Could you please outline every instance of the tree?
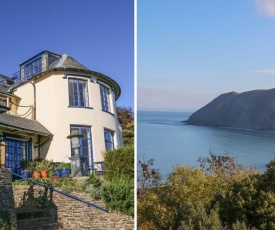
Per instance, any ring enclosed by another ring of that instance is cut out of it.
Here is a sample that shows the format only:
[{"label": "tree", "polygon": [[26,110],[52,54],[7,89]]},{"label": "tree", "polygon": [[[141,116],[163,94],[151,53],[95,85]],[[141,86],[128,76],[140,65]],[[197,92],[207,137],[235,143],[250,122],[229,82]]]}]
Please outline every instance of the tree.
[{"label": "tree", "polygon": [[132,108],[128,107],[117,107],[117,112],[118,118],[121,124],[123,137],[124,143],[125,146],[130,145],[134,145],[134,114]]}]

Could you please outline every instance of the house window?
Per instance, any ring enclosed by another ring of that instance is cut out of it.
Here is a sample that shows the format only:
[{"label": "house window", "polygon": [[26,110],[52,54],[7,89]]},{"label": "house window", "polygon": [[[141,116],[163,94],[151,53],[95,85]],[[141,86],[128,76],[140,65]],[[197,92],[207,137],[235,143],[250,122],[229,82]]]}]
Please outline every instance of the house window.
[{"label": "house window", "polygon": [[7,98],[3,97],[0,97],[0,106],[8,107],[7,106]]},{"label": "house window", "polygon": [[[85,136],[82,138],[80,138],[80,156],[86,159],[83,161],[84,167],[84,169],[87,170],[89,166],[91,169],[93,164],[92,145],[92,136],[91,127],[83,126],[79,126],[73,125],[70,127],[70,131],[77,130],[79,134],[83,134]],[[71,150],[71,154],[73,157],[74,153],[73,149],[71,149]]]},{"label": "house window", "polygon": [[106,151],[110,151],[114,150],[114,143],[113,134],[115,134],[111,131],[107,129],[104,129],[104,131],[105,145]]},{"label": "house window", "polygon": [[102,110],[106,112],[110,112],[110,108],[109,93],[109,89],[106,87],[102,85],[100,85],[101,101],[102,106]]},{"label": "house window", "polygon": [[42,71],[42,58],[39,58],[30,63],[24,66],[24,80],[28,80],[29,79],[33,76],[40,74]]},{"label": "house window", "polygon": [[87,81],[78,79],[71,79],[73,78],[69,79],[69,106],[78,107],[89,107],[88,85]]}]

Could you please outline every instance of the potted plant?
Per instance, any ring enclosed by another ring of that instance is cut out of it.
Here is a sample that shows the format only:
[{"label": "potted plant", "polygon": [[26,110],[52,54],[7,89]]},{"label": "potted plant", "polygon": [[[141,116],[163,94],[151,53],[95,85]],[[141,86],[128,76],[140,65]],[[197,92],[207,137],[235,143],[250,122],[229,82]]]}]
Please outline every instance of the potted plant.
[{"label": "potted plant", "polygon": [[38,179],[42,178],[41,177],[41,175],[40,171],[38,171],[37,167],[36,169],[37,165],[41,162],[35,161],[33,161],[29,167],[29,170],[33,171],[32,172],[33,178]]},{"label": "potted plant", "polygon": [[69,163],[61,162],[59,166],[58,167],[59,171],[60,169],[60,175],[63,177],[65,177],[69,175],[71,167],[71,163]]},{"label": "potted plant", "polygon": [[53,163],[52,161],[44,160],[40,161],[42,162],[37,162],[35,167],[36,171],[40,172],[42,177],[43,178],[47,178],[52,175],[53,169]]},{"label": "potted plant", "polygon": [[23,175],[28,178],[29,178],[31,174],[31,170],[30,172],[29,168],[31,166],[32,162],[30,160],[26,159],[25,159],[21,161],[21,166],[23,171]]}]

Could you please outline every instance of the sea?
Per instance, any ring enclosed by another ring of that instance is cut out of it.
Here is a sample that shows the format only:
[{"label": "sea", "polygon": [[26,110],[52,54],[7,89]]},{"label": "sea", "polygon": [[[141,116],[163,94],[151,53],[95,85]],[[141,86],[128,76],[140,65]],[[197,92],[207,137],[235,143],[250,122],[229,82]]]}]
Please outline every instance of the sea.
[{"label": "sea", "polygon": [[249,165],[257,167],[261,171],[265,171],[268,163],[275,158],[275,131],[263,131],[244,129],[229,128],[223,127],[213,127],[189,125],[184,122],[188,119],[192,112],[175,112],[153,111],[143,111],[139,110],[137,113],[137,159],[143,161],[154,159],[154,168],[159,169],[163,180],[172,172],[174,166],[179,165],[191,165],[199,168],[198,158],[208,157],[211,150],[215,155],[222,155],[226,153],[233,157],[237,163]]}]

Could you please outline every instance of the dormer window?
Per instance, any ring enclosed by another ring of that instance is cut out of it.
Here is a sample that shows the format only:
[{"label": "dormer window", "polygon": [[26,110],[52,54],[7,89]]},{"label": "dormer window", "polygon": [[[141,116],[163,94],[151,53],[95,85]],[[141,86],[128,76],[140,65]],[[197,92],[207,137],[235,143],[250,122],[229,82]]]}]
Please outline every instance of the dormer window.
[{"label": "dormer window", "polygon": [[24,80],[27,80],[36,75],[40,74],[42,71],[42,59],[41,57],[29,63],[24,66]]}]

